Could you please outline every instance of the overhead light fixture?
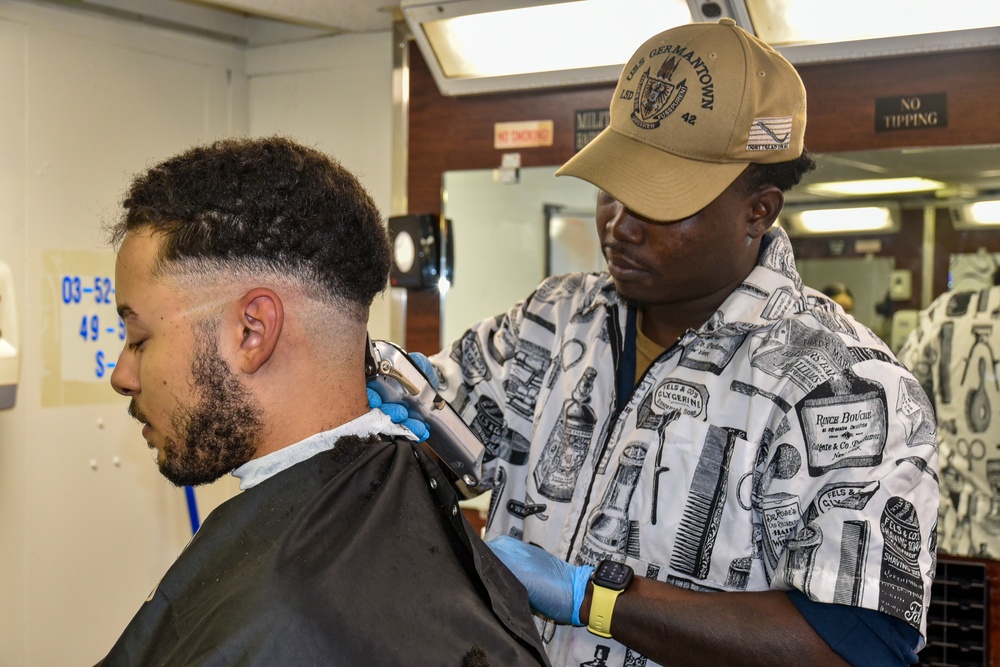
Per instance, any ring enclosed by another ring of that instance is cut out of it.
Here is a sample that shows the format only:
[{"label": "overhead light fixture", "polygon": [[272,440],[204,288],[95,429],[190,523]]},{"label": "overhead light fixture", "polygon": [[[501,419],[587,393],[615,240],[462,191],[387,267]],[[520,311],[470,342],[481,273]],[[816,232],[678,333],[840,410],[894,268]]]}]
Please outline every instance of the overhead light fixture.
[{"label": "overhead light fixture", "polygon": [[794,64],[1000,46],[1000,3],[977,0],[878,0],[844,0],[826,3],[802,0],[401,0],[399,9],[442,94],[453,95],[520,89],[615,82],[634,49],[654,34],[677,25],[728,18],[778,49]]},{"label": "overhead light fixture", "polygon": [[968,202],[961,202],[950,205],[950,209],[953,223],[956,229],[965,230],[991,226],[1000,225],[1000,199],[993,199]]},{"label": "overhead light fixture", "polygon": [[783,226],[790,236],[828,235],[837,234],[892,233],[898,230],[900,216],[898,203],[892,202],[885,202],[872,205],[857,206],[857,204],[817,208],[819,207],[806,208],[786,207],[782,212]]},{"label": "overhead light fixture", "polygon": [[[400,10],[443,95],[451,95],[617,81],[624,64],[640,44],[657,32],[693,21],[688,0],[532,0],[402,0]],[[729,16],[731,12],[714,3],[719,9],[719,16]]]},{"label": "overhead light fixture", "polygon": [[980,48],[1000,44],[1000,3],[985,3],[980,0],[882,0],[840,0],[834,3],[819,3],[814,0],[742,0],[756,35],[775,47],[793,63],[819,62],[968,48]]},{"label": "overhead light fixture", "polygon": [[929,192],[940,190],[946,187],[946,183],[920,177],[904,177],[900,178],[868,179],[817,183],[802,186],[803,190],[815,195],[838,196],[864,196]]},{"label": "overhead light fixture", "polygon": [[818,3],[814,0],[744,0],[758,36],[775,46],[809,43],[826,43],[914,35],[922,35],[1000,26],[1000,3],[985,3],[980,0],[882,0],[839,0],[835,3]]},{"label": "overhead light fixture", "polygon": [[966,205],[968,219],[978,224],[991,225],[1000,224],[1000,200],[991,200],[987,201],[980,201]]}]

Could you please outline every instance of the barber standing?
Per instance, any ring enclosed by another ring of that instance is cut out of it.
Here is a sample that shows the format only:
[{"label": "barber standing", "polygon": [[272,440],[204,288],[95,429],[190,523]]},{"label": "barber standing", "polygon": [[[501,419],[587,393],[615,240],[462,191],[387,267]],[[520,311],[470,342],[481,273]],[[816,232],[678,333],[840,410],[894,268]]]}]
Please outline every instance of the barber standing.
[{"label": "barber standing", "polygon": [[454,345],[432,358],[445,396],[486,443],[494,490],[486,534],[493,548],[527,588],[554,665],[672,665],[907,664],[923,642],[932,577],[938,498],[933,414],[921,387],[872,333],[800,280],[786,233],[774,226],[786,192],[815,164],[804,148],[806,92],[794,68],[774,50],[726,19],[668,29],[642,45],[625,67],[611,102],[611,126],[558,171],[598,186],[597,229],[609,272],[551,277],[506,313],[473,326]]}]

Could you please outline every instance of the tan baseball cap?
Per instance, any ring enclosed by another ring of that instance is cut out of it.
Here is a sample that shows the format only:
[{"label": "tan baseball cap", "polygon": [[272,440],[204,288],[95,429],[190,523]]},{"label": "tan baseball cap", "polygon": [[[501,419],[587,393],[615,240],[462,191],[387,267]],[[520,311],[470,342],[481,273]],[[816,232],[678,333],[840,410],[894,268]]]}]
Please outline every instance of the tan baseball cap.
[{"label": "tan baseball cap", "polygon": [[694,23],[672,28],[651,38],[637,50],[624,68],[610,104],[610,125],[557,171],[557,175],[572,175],[592,183],[639,215],[661,222],[686,218],[708,205],[737,178],[750,162],[773,163],[796,159],[802,153],[806,119],[806,91],[794,67],[774,49],[736,25],[732,19],[724,18],[717,23]]}]

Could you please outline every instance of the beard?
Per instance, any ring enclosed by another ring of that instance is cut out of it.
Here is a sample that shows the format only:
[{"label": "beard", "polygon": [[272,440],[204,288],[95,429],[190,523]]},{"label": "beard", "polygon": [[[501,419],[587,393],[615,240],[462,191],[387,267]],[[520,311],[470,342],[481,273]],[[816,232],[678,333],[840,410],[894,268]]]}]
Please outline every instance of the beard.
[{"label": "beard", "polygon": [[[196,397],[194,405],[178,407],[171,416],[171,425],[176,438],[167,438],[158,459],[158,466],[162,475],[176,486],[194,486],[212,482],[249,461],[255,454],[264,425],[263,410],[252,394],[231,371],[213,343],[214,336],[203,328],[197,335],[197,347],[192,364],[192,381]],[[129,414],[140,421],[148,423],[133,399],[129,407]]]}]

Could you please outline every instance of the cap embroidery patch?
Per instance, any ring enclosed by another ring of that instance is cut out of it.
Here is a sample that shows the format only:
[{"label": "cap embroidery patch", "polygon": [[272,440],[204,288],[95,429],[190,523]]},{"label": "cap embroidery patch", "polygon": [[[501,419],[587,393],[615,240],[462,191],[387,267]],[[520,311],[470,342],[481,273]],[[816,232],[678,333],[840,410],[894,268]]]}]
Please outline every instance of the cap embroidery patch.
[{"label": "cap embroidery patch", "polygon": [[749,138],[747,146],[747,151],[761,151],[784,150],[789,148],[792,129],[792,116],[772,117],[755,119],[750,129]]},{"label": "cap embroidery patch", "polygon": [[650,75],[649,68],[641,76],[634,101],[634,108],[631,118],[636,125],[643,129],[654,129],[659,126],[659,122],[672,113],[683,99],[687,91],[686,78],[677,84],[669,81],[677,67],[676,58],[670,57],[663,64],[655,76]]}]

